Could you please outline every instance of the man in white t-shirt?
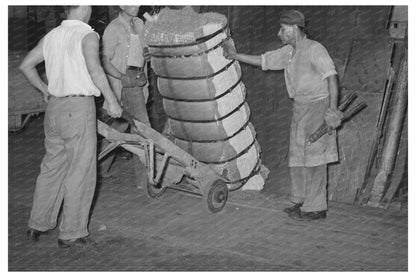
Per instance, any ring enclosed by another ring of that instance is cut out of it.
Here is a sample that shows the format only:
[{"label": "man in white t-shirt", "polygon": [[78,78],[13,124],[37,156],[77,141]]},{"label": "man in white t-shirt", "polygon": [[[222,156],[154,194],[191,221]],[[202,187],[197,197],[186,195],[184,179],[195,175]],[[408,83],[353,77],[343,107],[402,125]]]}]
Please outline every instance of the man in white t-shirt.
[{"label": "man in white t-shirt", "polygon": [[[24,59],[19,67],[31,84],[41,91],[48,103],[44,120],[45,142],[46,152],[41,164],[41,170],[37,179],[27,234],[32,241],[39,241],[39,236],[56,227],[59,210],[63,202],[62,218],[59,228],[60,232],[58,242],[59,247],[84,246],[91,242],[87,228],[90,209],[96,185],[96,151],[97,147],[96,120],[94,97],[103,94],[109,105],[108,110],[109,115],[113,117],[121,117],[122,109],[109,85],[105,74],[100,64],[99,53],[99,36],[88,24],[92,11],[91,6],[65,6],[67,17],[61,25],[50,31]],[[35,66],[44,61],[48,82],[47,86],[40,78]]]}]

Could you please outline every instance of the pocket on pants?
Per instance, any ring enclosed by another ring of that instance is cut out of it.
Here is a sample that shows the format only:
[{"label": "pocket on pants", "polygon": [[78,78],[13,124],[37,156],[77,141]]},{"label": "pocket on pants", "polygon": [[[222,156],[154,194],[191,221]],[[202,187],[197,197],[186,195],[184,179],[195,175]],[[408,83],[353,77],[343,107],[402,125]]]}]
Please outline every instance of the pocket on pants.
[{"label": "pocket on pants", "polygon": [[59,116],[59,120],[58,122],[61,135],[64,140],[76,138],[80,137],[87,132],[91,131],[94,132],[96,131],[94,127],[95,125],[95,111],[94,107],[89,102],[85,101],[75,101],[70,103],[71,107],[62,110]]},{"label": "pocket on pants", "polygon": [[60,119],[60,124],[61,134],[63,139],[70,139],[78,136],[85,130],[87,119],[87,113],[84,111],[79,111],[77,112],[68,112],[63,114]]}]

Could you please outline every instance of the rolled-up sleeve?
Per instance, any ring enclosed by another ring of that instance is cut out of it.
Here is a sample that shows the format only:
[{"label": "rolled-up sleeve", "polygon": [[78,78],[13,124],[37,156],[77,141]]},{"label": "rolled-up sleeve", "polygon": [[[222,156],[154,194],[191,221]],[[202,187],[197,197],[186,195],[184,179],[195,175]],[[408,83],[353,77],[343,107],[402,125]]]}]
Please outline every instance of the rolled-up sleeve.
[{"label": "rolled-up sleeve", "polygon": [[283,47],[276,50],[270,51],[267,52],[261,55],[261,62],[262,70],[281,70],[285,68],[288,63],[290,56],[291,46],[287,45]]},{"label": "rolled-up sleeve", "polygon": [[105,30],[103,36],[102,44],[103,46],[103,55],[109,58],[110,60],[113,59],[117,47],[118,41],[118,35],[117,35],[119,31],[115,25],[114,24],[110,24]]},{"label": "rolled-up sleeve", "polygon": [[336,75],[337,74],[334,63],[324,46],[318,43],[318,44],[314,45],[313,49],[312,50],[311,61],[314,66],[318,72],[320,72],[322,79],[323,80],[332,75]]}]

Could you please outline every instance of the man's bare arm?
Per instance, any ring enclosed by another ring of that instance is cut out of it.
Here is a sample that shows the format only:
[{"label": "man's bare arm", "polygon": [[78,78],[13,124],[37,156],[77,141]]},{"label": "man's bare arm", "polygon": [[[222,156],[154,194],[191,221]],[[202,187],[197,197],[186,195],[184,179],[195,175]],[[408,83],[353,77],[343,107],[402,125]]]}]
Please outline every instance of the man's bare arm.
[{"label": "man's bare arm", "polygon": [[337,75],[332,75],[328,77],[327,78],[328,82],[329,98],[329,108],[333,109],[337,109],[338,105],[338,86]]},{"label": "man's bare arm", "polygon": [[117,99],[111,89],[106,76],[102,67],[101,66],[99,56],[99,39],[95,33],[90,33],[83,38],[82,43],[82,50],[84,57],[86,61],[87,68],[92,80],[97,87],[103,94],[105,98],[109,104],[109,115],[119,117],[122,111]]},{"label": "man's bare arm", "polygon": [[118,79],[122,79],[121,78],[123,74],[113,65],[108,57],[104,55],[102,59],[102,61],[103,67],[106,73],[111,76]]},{"label": "man's bare arm", "polygon": [[227,40],[223,42],[223,49],[225,58],[230,59],[234,59],[240,62],[241,62],[256,66],[261,66],[262,60],[260,55],[254,55],[238,53],[237,52],[233,45]]},{"label": "man's bare arm", "polygon": [[234,59],[240,62],[241,62],[256,66],[261,66],[261,56],[259,55],[253,55],[238,53],[237,53],[233,55]]},{"label": "man's bare arm", "polygon": [[122,83],[123,87],[128,87],[143,86],[147,83],[147,79],[145,75],[131,76],[126,76],[128,75],[122,73],[113,65],[108,57],[104,55],[102,59],[102,62],[105,73],[117,79],[120,79]]},{"label": "man's bare arm", "polygon": [[324,118],[326,123],[328,127],[328,133],[331,134],[333,129],[338,128],[336,127],[340,126],[343,115],[343,113],[338,110],[338,84],[337,75],[332,75],[328,77],[327,78],[329,94],[329,105],[327,110],[326,110]]},{"label": "man's bare arm", "polygon": [[44,61],[43,48],[44,39],[42,38],[35,48],[32,49],[23,60],[20,65],[19,68],[29,81],[34,87],[41,91],[44,96],[44,99],[47,103],[49,95],[47,86],[44,81],[40,78],[39,74],[36,68],[37,65]]}]

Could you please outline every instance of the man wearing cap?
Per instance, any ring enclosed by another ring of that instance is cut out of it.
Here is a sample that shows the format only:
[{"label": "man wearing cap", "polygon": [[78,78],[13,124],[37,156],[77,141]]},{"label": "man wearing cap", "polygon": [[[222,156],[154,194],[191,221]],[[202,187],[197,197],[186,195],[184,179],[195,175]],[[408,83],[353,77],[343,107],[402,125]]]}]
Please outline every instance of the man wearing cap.
[{"label": "man wearing cap", "polygon": [[[103,49],[103,56],[102,61],[104,70],[107,74],[110,84],[118,99],[122,104],[125,112],[129,113],[136,119],[150,126],[150,122],[146,107],[146,101],[148,94],[148,87],[145,64],[150,55],[145,53],[144,32],[144,24],[141,19],[137,17],[140,6],[119,6],[119,15],[109,23],[104,32],[102,41]],[[111,154],[102,161],[99,167],[99,173],[101,177],[107,177],[112,176],[108,172],[115,155]],[[143,179],[142,173],[145,172],[137,156],[133,156],[135,167],[136,177],[140,186]],[[111,120],[110,126],[122,132],[128,128],[128,123],[124,121]],[[104,139],[101,148],[103,149],[110,143]],[[108,105],[107,100],[102,108],[107,109]],[[136,132],[134,129],[129,131]]]},{"label": "man wearing cap", "polygon": [[337,73],[333,62],[324,46],[318,42],[308,39],[304,31],[305,21],[303,14],[295,9],[282,12],[280,19],[280,28],[278,35],[284,45],[279,49],[267,52],[262,55],[249,55],[236,52],[235,48],[231,42],[227,41],[223,45],[224,57],[253,65],[260,66],[264,70],[284,70],[286,86],[290,98],[294,99],[294,103],[290,134],[289,163],[291,179],[291,194],[290,199],[295,205],[283,210],[292,218],[302,220],[314,220],[326,218],[327,204],[326,196],[327,174],[327,164],[338,161],[338,155],[335,132],[328,133],[312,145],[306,145],[306,139],[308,135],[313,133],[325,120],[331,131],[340,125],[342,114],[337,108],[338,92]]}]

